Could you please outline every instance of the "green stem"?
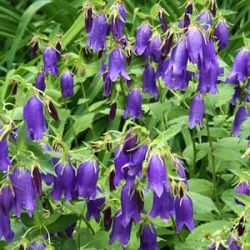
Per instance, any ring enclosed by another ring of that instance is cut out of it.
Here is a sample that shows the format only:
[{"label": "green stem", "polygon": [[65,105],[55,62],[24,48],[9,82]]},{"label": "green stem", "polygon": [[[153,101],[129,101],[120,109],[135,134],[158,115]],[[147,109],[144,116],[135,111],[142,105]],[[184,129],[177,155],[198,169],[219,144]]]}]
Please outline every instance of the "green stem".
[{"label": "green stem", "polygon": [[192,169],[191,176],[194,177],[196,172],[196,151],[195,136],[195,132],[193,129],[192,133],[192,137],[191,135],[192,140],[193,154],[193,158]]},{"label": "green stem", "polygon": [[216,167],[214,153],[214,149],[212,140],[210,132],[209,125],[208,117],[206,117],[206,127],[208,139],[210,149],[210,153],[212,168],[212,176],[214,191],[214,198],[217,205],[218,207],[218,203],[217,188],[217,184],[216,171]]},{"label": "green stem", "polygon": [[[174,219],[173,215],[172,217],[171,215],[171,221],[175,230],[176,232],[177,230],[176,225]],[[180,241],[183,243],[184,241],[182,237],[178,232],[177,235]]]}]

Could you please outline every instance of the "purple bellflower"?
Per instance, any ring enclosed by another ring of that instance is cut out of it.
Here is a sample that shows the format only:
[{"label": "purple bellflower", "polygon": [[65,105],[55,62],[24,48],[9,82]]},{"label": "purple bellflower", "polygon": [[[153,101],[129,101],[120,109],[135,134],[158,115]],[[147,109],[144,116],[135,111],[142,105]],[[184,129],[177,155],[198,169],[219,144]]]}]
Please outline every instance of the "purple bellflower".
[{"label": "purple bellflower", "polygon": [[100,213],[103,209],[104,208],[105,198],[103,197],[92,200],[88,200],[87,203],[87,210],[86,219],[89,220],[91,216],[95,218],[96,222],[99,223],[100,221]]},{"label": "purple bellflower", "polygon": [[[5,135],[0,141],[0,170],[3,171],[7,171],[10,166],[11,163],[10,160],[8,153],[8,145],[7,136]],[[0,137],[2,137],[3,129],[0,125]]]},{"label": "purple bellflower", "polygon": [[193,11],[193,7],[192,3],[189,3],[186,8],[185,10],[184,17],[183,27],[185,28],[189,26],[190,24],[190,19],[189,15],[191,15]]},{"label": "purple bellflower", "polygon": [[177,196],[175,199],[175,215],[176,229],[178,233],[181,231],[185,225],[190,232],[194,229],[193,206],[191,198],[187,195],[185,195],[181,198]]},{"label": "purple bellflower", "polygon": [[115,215],[113,220],[112,231],[110,235],[110,244],[112,244],[117,240],[119,240],[122,247],[126,247],[128,244],[130,239],[130,235],[132,227],[132,221],[130,221],[128,225],[125,227],[123,226],[122,221],[122,215],[120,210],[118,210]]},{"label": "purple bellflower", "polygon": [[3,236],[9,243],[13,240],[14,236],[14,232],[11,229],[10,223],[10,219],[8,215],[4,214],[0,209],[0,222],[1,220],[0,227],[0,240]]},{"label": "purple bellflower", "polygon": [[96,161],[92,160],[90,160],[83,163],[78,167],[76,181],[76,187],[78,191],[79,197],[88,198],[86,199],[95,198],[97,191],[97,183],[99,171],[99,167]]},{"label": "purple bellflower", "polygon": [[137,31],[135,44],[134,46],[134,50],[136,55],[140,55],[144,54],[145,51],[149,44],[149,40],[151,36],[151,29],[149,23],[145,22],[140,26],[138,27]]},{"label": "purple bellflower", "polygon": [[92,17],[93,12],[91,7],[87,9],[85,15],[85,29],[88,34],[91,30],[93,22],[93,15]]},{"label": "purple bellflower", "polygon": [[243,106],[240,106],[235,116],[234,122],[233,125],[232,131],[236,137],[239,137],[240,135],[240,128],[242,123],[247,120],[250,116],[250,111],[247,107]]},{"label": "purple bellflower", "polygon": [[164,187],[163,193],[162,193],[160,197],[154,192],[153,200],[153,204],[152,208],[150,212],[150,216],[153,218],[157,217],[159,215],[162,220],[168,220],[173,214],[174,216],[174,208],[175,204],[174,201],[174,197],[169,188]]},{"label": "purple bellflower", "polygon": [[[245,181],[242,181],[236,186],[235,191],[238,195],[239,194],[250,196],[250,185],[249,183]],[[235,199],[236,204],[241,205],[245,205],[242,202],[237,199]]]},{"label": "purple bellflower", "polygon": [[215,29],[215,33],[214,34],[216,38],[218,41],[218,46],[220,50],[224,49],[224,48],[228,47],[229,41],[229,32],[228,27],[225,20],[220,20]]},{"label": "purple bellflower", "polygon": [[126,104],[126,108],[122,117],[127,118],[129,114],[134,121],[137,117],[138,118],[142,119],[142,108],[141,110],[142,102],[142,97],[140,91],[136,88],[135,88],[131,90],[127,97]]},{"label": "purple bellflower", "polygon": [[173,41],[173,34],[169,34],[166,38],[164,43],[163,41],[163,44],[161,52],[162,55],[161,56],[162,59],[165,60],[171,48]]},{"label": "purple bellflower", "polygon": [[160,61],[161,57],[161,41],[160,34],[156,33],[154,33],[151,38],[150,41],[148,51],[150,56],[153,61],[158,63]]},{"label": "purple bellflower", "polygon": [[0,213],[4,213],[7,216],[9,216],[10,212],[13,208],[15,200],[15,194],[12,186],[10,185],[6,185],[2,187],[1,186],[0,193]]},{"label": "purple bellflower", "polygon": [[44,70],[47,76],[50,72],[53,76],[57,77],[59,74],[57,63],[58,59],[57,53],[55,49],[51,47],[47,47],[46,49],[45,47],[43,54]]},{"label": "purple bellflower", "polygon": [[191,103],[189,115],[189,126],[191,129],[195,127],[196,124],[199,124],[201,128],[203,125],[203,119],[205,111],[205,105],[203,99],[203,97],[199,95],[196,95],[193,99]]},{"label": "purple bellflower", "polygon": [[154,95],[154,96],[157,100],[159,93],[159,92],[158,88],[156,84],[156,73],[153,67],[149,65],[147,65],[143,73],[142,79],[143,83],[143,91],[148,92],[150,94]]},{"label": "purple bellflower", "polygon": [[108,31],[109,27],[108,23],[107,23],[105,15],[101,13],[101,14],[98,15],[94,17],[92,27],[88,38],[87,45],[91,47],[92,48],[94,52],[99,52],[99,51],[104,49],[105,48],[106,40],[106,35]]},{"label": "purple bellflower", "polygon": [[250,50],[246,49],[247,48],[242,48],[237,54],[234,61],[232,68],[227,78],[226,82],[236,84],[240,82],[244,82],[246,78],[246,77],[250,75],[248,63],[250,66]]},{"label": "purple bellflower", "polygon": [[154,191],[158,197],[161,197],[164,191],[164,188],[168,188],[167,173],[165,162],[163,158],[160,155],[156,154],[152,154],[150,158],[148,169],[148,188],[153,188]]},{"label": "purple bellflower", "polygon": [[71,97],[73,96],[74,80],[72,73],[70,71],[66,71],[61,75],[60,82],[61,92],[63,97],[66,98]]},{"label": "purple bellflower", "polygon": [[23,116],[26,123],[28,139],[31,140],[41,140],[43,137],[43,132],[47,131],[46,124],[44,110],[44,106],[42,102],[35,96],[32,96],[26,103],[24,106],[23,112]]},{"label": "purple bellflower", "polygon": [[130,186],[125,184],[122,189],[121,196],[121,202],[122,220],[122,224],[124,227],[128,226],[131,220],[133,220],[138,223],[141,221],[141,216],[140,214],[141,212],[137,205],[138,203],[137,198],[139,198],[139,194],[137,195],[138,190],[133,190],[133,187]]},{"label": "purple bellflower", "polygon": [[122,76],[124,79],[129,80],[130,80],[130,78],[125,69],[125,58],[124,54],[122,50],[118,48],[114,48],[112,52],[110,53],[109,58],[109,75],[112,82],[113,80],[113,82],[117,80],[119,76]]},{"label": "purple bellflower", "polygon": [[140,246],[139,250],[158,250],[159,248],[157,244],[157,237],[155,229],[152,223],[150,224],[148,224],[144,225],[142,232],[140,236]]},{"label": "purple bellflower", "polygon": [[138,137],[137,135],[132,132],[134,131],[129,130],[126,134],[125,136],[122,150],[126,153],[128,154],[135,150],[138,142]]},{"label": "purple bellflower", "polygon": [[164,13],[161,9],[161,11],[159,11],[158,16],[161,24],[161,28],[163,32],[166,32],[168,30],[168,26],[166,18]]},{"label": "purple bellflower", "polygon": [[40,90],[43,91],[44,91],[46,87],[45,82],[45,75],[44,71],[41,71],[37,74],[35,82],[35,87]]},{"label": "purple bellflower", "polygon": [[192,63],[198,63],[199,56],[200,57],[202,57],[202,46],[204,42],[203,36],[201,31],[200,31],[198,27],[194,26],[189,26],[188,32],[187,35],[187,47],[189,55],[189,57]]},{"label": "purple bellflower", "polygon": [[240,242],[239,237],[235,238],[237,237],[232,238],[234,237],[230,236],[229,236],[227,241],[229,249],[230,250],[241,250],[242,248]]},{"label": "purple bellflower", "polygon": [[119,41],[123,36],[124,32],[126,17],[127,17],[126,10],[124,4],[120,4],[117,9],[116,11],[117,13],[112,17],[112,21],[111,28],[113,36],[115,41]]},{"label": "purple bellflower", "polygon": [[207,10],[204,11],[199,15],[197,19],[200,23],[201,24],[203,29],[206,30],[212,26],[212,17],[209,11]]},{"label": "purple bellflower", "polygon": [[35,202],[36,196],[31,175],[26,169],[22,168],[20,169],[16,168],[12,174],[10,178],[12,181],[14,189],[15,195],[15,202],[13,210],[16,215],[16,216],[20,217],[22,210],[22,208],[26,209],[29,216],[31,217],[34,210],[37,207]]},{"label": "purple bellflower", "polygon": [[74,198],[74,194],[75,176],[75,172],[72,166],[68,163],[64,166],[63,163],[62,163],[57,160],[54,161],[56,167],[55,170],[56,173],[56,177],[54,177],[54,184],[52,192],[52,197],[57,201],[64,195],[66,201],[68,201]]}]

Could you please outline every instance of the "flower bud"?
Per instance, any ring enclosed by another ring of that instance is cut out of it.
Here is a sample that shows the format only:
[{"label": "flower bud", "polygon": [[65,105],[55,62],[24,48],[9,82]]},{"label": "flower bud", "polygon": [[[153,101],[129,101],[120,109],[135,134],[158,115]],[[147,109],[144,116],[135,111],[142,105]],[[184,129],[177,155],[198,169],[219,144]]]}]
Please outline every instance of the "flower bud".
[{"label": "flower bud", "polygon": [[46,87],[45,82],[45,76],[44,71],[41,71],[37,74],[35,82],[35,87],[40,90],[43,91],[44,91]]},{"label": "flower bud", "polygon": [[203,99],[203,97],[199,95],[195,95],[193,99],[190,106],[189,119],[189,126],[191,129],[194,128],[197,123],[202,127],[203,125],[203,119],[205,111],[205,105]]},{"label": "flower bud", "polygon": [[50,47],[48,47],[44,49],[43,58],[44,66],[44,70],[47,76],[50,72],[53,76],[57,77],[59,74],[57,63],[58,59],[57,53],[54,48]]},{"label": "flower bud", "polygon": [[68,98],[73,96],[74,83],[74,79],[72,73],[69,71],[65,71],[62,75],[60,80],[61,90],[62,95],[64,98]]},{"label": "flower bud", "polygon": [[215,33],[214,34],[217,39],[219,43],[218,44],[219,49],[221,50],[227,47],[228,47],[229,41],[229,34],[228,27],[225,21],[226,20],[220,20],[215,29]]},{"label": "flower bud", "polygon": [[139,250],[157,250],[159,249],[157,243],[157,237],[155,229],[152,223],[151,223],[143,226],[142,232],[140,236],[140,246]]}]

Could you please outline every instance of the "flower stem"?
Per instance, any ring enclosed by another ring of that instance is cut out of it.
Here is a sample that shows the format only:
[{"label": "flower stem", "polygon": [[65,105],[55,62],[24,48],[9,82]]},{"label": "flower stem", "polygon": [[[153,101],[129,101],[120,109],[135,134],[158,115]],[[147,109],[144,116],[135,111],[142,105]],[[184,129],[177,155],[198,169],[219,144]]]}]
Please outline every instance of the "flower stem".
[{"label": "flower stem", "polygon": [[208,139],[210,149],[210,153],[212,168],[212,178],[214,190],[214,198],[217,205],[218,207],[218,201],[217,190],[217,186],[216,169],[214,153],[214,149],[210,132],[209,125],[208,117],[206,115],[206,127]]},{"label": "flower stem", "polygon": [[193,156],[192,169],[191,176],[194,177],[196,172],[196,151],[195,136],[195,131],[193,130],[191,135],[192,141],[193,152]]}]

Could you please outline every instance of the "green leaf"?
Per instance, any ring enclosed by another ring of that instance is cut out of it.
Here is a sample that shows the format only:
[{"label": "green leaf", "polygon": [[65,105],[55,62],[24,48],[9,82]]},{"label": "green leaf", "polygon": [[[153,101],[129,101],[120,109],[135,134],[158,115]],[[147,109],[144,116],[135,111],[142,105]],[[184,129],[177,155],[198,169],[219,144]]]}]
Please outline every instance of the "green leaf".
[{"label": "green leaf", "polygon": [[191,192],[199,193],[199,194],[211,197],[213,194],[213,185],[210,181],[203,179],[191,179],[187,182],[189,182],[189,187]]}]

